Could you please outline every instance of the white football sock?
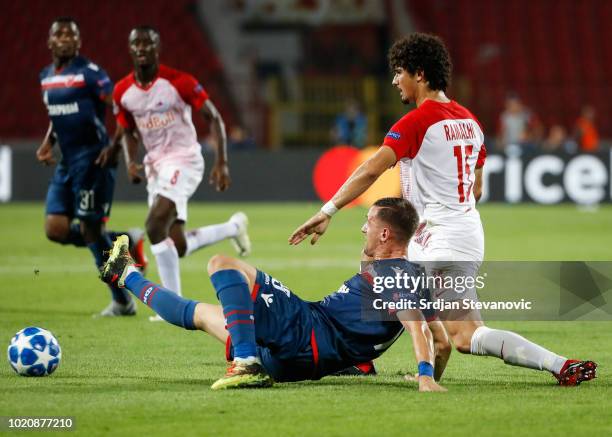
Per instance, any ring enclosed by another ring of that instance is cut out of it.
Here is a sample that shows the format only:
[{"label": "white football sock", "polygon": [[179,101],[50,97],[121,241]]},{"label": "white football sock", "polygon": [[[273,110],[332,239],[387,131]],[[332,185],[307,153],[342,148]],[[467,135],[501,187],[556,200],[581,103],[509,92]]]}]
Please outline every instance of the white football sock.
[{"label": "white football sock", "polygon": [[156,259],[158,269],[158,273],[162,284],[165,288],[176,293],[181,297],[181,286],[179,262],[179,256],[173,240],[169,237],[161,242],[151,246],[151,250]]},{"label": "white football sock", "polygon": [[234,237],[238,235],[238,225],[229,221],[224,223],[201,227],[187,232],[185,234],[187,245],[185,256],[189,255],[197,250],[228,238]]},{"label": "white football sock", "polygon": [[493,329],[484,326],[480,326],[474,333],[471,340],[471,354],[478,355],[494,356],[503,359],[505,363],[539,370],[547,370],[558,374],[567,359],[552,352],[534,343],[515,333],[508,331]]},{"label": "white football sock", "polygon": [[141,272],[133,265],[129,265],[126,267],[126,271],[125,278],[127,278],[131,273],[136,272]]},{"label": "white football sock", "polygon": [[259,358],[255,356],[248,356],[250,357],[242,358],[237,358],[239,357],[234,358],[235,363],[240,363],[245,365],[249,365],[254,364],[256,363],[261,365],[261,362]]}]

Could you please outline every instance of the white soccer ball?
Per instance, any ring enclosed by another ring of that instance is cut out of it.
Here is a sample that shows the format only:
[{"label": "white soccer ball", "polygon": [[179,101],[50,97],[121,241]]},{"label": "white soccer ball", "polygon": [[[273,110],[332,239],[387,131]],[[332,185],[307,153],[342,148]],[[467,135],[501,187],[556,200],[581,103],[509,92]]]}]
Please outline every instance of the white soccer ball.
[{"label": "white soccer ball", "polygon": [[19,375],[26,376],[47,376],[54,372],[58,366],[61,360],[61,349],[57,340],[50,331],[37,327],[27,327],[15,334],[10,343],[8,349],[8,357],[10,365]]}]

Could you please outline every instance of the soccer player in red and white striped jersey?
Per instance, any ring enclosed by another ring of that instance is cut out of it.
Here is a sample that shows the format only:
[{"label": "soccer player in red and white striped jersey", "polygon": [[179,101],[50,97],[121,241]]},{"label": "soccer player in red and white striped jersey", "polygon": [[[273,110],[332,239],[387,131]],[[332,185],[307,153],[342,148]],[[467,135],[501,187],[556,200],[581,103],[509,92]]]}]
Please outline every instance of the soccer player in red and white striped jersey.
[{"label": "soccer player in red and white striped jersey", "polygon": [[[313,245],[326,230],[333,214],[365,192],[384,171],[396,164],[400,166],[403,196],[414,204],[421,217],[421,223],[409,246],[408,256],[411,261],[423,263],[431,275],[475,277],[484,256],[484,236],[479,214],[475,207],[482,191],[482,169],[486,156],[483,132],[479,122],[469,110],[447,97],[445,92],[450,80],[451,60],[443,41],[434,35],[415,33],[396,42],[389,51],[389,64],[394,75],[393,84],[398,90],[403,103],[415,102],[417,108],[405,115],[390,129],[377,153],[357,168],[329,202],[290,236],[289,244],[298,244],[312,234]],[[568,360],[512,332],[485,327],[477,310],[450,310],[442,321],[433,322],[430,326],[438,344],[444,347],[447,333],[458,352],[499,357],[509,364],[552,372],[561,385],[576,385],[595,376],[596,363],[589,361]],[[432,290],[432,299],[478,299],[473,287],[464,293],[451,289]],[[435,365],[435,376],[440,379],[449,353],[438,353]]]}]

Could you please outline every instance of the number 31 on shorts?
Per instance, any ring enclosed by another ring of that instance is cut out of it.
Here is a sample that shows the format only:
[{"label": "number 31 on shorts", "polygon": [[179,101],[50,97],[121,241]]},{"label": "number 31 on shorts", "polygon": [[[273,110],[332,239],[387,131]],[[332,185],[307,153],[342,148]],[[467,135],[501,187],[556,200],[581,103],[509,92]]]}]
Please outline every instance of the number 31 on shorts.
[{"label": "number 31 on shorts", "polygon": [[93,210],[95,205],[94,198],[94,190],[80,190],[79,193],[80,200],[79,204],[79,208],[84,211],[88,211]]}]

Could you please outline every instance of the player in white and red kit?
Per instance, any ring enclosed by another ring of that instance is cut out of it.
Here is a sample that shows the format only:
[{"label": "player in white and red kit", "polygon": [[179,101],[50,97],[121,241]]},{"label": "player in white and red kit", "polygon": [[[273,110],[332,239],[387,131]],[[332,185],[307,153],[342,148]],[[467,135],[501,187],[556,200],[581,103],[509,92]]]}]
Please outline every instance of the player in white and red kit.
[{"label": "player in white and red kit", "polygon": [[[415,102],[417,108],[404,116],[389,131],[377,153],[359,167],[322,209],[293,233],[289,240],[290,244],[298,244],[313,233],[311,243],[315,243],[327,228],[334,213],[355,199],[369,188],[385,170],[399,163],[404,197],[413,202],[421,216],[421,223],[409,246],[409,259],[424,264],[430,275],[475,277],[484,256],[484,237],[479,214],[475,207],[482,190],[482,169],[486,156],[482,128],[470,111],[446,97],[445,91],[450,80],[451,62],[447,49],[439,38],[432,35],[416,33],[396,42],[389,51],[389,63],[394,74],[393,85],[398,88],[403,103]],[[596,364],[591,361],[568,360],[543,348],[512,332],[487,328],[483,323],[477,311],[451,310],[441,322],[459,352],[500,357],[508,364],[553,372],[561,385],[575,385],[595,377]],[[452,289],[433,290],[432,298],[457,299],[458,292]],[[444,330],[440,329],[440,320],[429,326],[442,346],[446,341]],[[436,378],[440,377],[448,355],[439,354],[441,359],[436,362]],[[477,298],[474,288],[464,293],[461,298]]]},{"label": "player in white and red kit", "polygon": [[181,294],[179,257],[190,254],[196,250],[230,237],[239,252],[243,256],[250,252],[250,242],[246,231],[248,220],[245,214],[240,212],[233,215],[228,222],[199,228],[185,233],[184,224],[187,219],[187,203],[201,182],[204,171],[204,161],[192,119],[192,111],[199,111],[210,121],[213,135],[217,139],[216,161],[211,172],[210,181],[220,192],[228,188],[230,181],[227,159],[225,127],[221,117],[202,86],[190,75],[159,63],[160,36],[156,29],[148,26],[140,26],[131,31],[129,38],[129,49],[134,65],[134,71],[117,83],[113,93],[116,117],[119,125],[123,127],[128,175],[132,183],[139,183],[141,179],[140,170],[144,167],[136,162],[138,143],[142,142],[147,152],[143,162],[147,180],[149,212],[146,222],[146,230],[152,245],[151,249],[156,259],[160,278],[164,287]]}]

